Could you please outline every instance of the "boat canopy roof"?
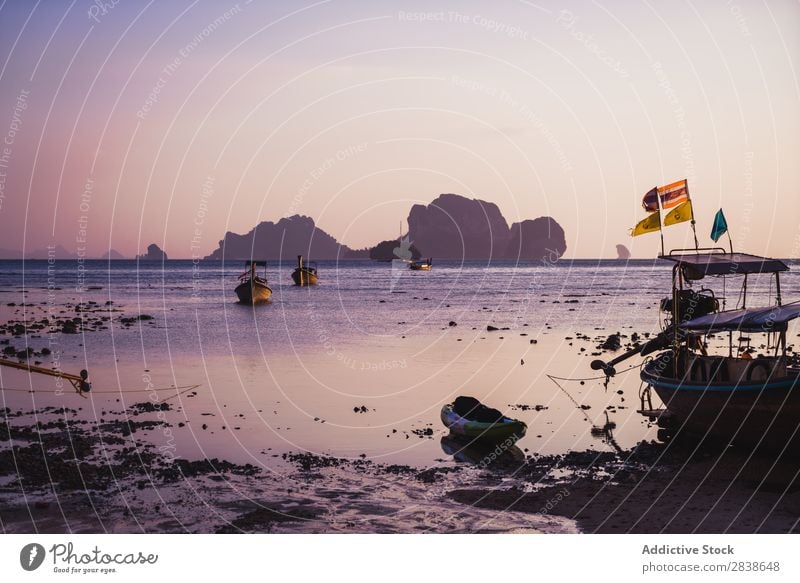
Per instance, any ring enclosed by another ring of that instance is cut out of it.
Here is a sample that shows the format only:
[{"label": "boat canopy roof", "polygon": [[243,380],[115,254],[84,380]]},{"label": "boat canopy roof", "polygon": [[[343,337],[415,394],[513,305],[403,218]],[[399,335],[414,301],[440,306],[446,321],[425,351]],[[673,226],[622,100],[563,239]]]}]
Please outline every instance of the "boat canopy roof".
[{"label": "boat canopy roof", "polygon": [[660,258],[674,262],[686,267],[692,272],[700,276],[713,275],[725,275],[759,273],[773,273],[789,270],[788,266],[781,260],[757,256],[744,253],[694,253],[661,255]]},{"label": "boat canopy roof", "polygon": [[680,328],[687,331],[702,332],[736,331],[749,332],[769,332],[786,330],[788,322],[800,316],[800,302],[793,303],[781,306],[750,308],[727,311],[703,316],[681,323]]}]

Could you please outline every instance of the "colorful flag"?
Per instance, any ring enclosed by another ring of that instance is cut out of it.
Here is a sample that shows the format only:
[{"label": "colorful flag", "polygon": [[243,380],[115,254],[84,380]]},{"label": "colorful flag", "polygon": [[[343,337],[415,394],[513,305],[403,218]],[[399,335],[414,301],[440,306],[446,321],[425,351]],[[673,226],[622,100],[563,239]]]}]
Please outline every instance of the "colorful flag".
[{"label": "colorful flag", "polygon": [[658,211],[656,211],[645,218],[638,223],[631,233],[632,238],[649,232],[659,231],[661,230],[660,215]]},{"label": "colorful flag", "polygon": [[663,226],[668,226],[691,220],[693,217],[693,211],[691,201],[688,200],[670,211],[664,218]]},{"label": "colorful flag", "polygon": [[657,191],[658,189],[654,187],[644,195],[642,202],[642,206],[647,212],[651,212],[659,210],[659,207],[657,197],[658,196]]},{"label": "colorful flag", "polygon": [[660,197],[662,209],[668,209],[676,206],[688,200],[689,199],[687,179],[686,179],[664,186],[657,188]]},{"label": "colorful flag", "polygon": [[710,236],[713,241],[717,242],[722,235],[727,232],[728,228],[725,216],[721,208],[716,214],[714,220]]}]

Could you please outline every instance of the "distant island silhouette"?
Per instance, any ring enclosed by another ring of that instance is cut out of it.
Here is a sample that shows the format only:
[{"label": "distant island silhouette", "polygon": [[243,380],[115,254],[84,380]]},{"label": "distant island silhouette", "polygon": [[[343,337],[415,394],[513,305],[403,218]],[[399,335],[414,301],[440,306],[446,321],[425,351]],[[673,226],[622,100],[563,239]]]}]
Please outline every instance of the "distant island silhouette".
[{"label": "distant island silhouette", "polygon": [[110,249],[100,257],[102,259],[113,260],[125,260],[126,257],[114,249]]},{"label": "distant island silhouette", "polygon": [[141,261],[166,261],[168,258],[166,253],[157,245],[155,243],[148,245],[146,254],[139,255],[135,258],[138,260]]},{"label": "distant island silhouette", "polygon": [[[416,260],[420,259],[422,255],[418,248],[413,244],[409,243],[407,247],[403,247],[401,243],[396,239],[383,241],[369,249],[369,258],[378,261],[383,261],[387,262],[396,259]],[[407,237],[402,237],[406,241]]]},{"label": "distant island silhouette", "polygon": [[[566,250],[565,234],[561,226],[552,217],[541,217],[509,225],[496,204],[455,194],[441,194],[428,205],[413,205],[408,216],[410,247],[415,259],[423,256],[445,259],[487,259],[558,260]],[[356,250],[338,242],[335,238],[317,226],[312,218],[300,214],[274,221],[263,221],[245,234],[227,233],[213,252],[205,260],[245,260],[250,258],[272,260],[295,260],[299,253],[316,260],[363,258],[387,261],[392,259],[397,239],[385,240],[370,248]]]},{"label": "distant island silhouette", "polygon": [[409,236],[414,245],[425,255],[445,259],[489,259],[556,260],[562,256],[566,249],[565,235],[562,227],[552,217],[541,217],[509,225],[496,204],[455,194],[442,194],[426,206],[417,204],[412,207],[408,218]]},{"label": "distant island silhouette", "polygon": [[[428,205],[413,204],[408,216],[409,231],[404,236],[404,256],[398,257],[399,242],[397,238],[387,239],[365,249],[352,249],[316,225],[311,217],[300,215],[282,218],[276,222],[264,220],[243,235],[227,231],[215,250],[202,259],[215,261],[248,259],[294,261],[300,253],[311,260],[366,259],[386,261],[427,257],[455,260],[490,260],[495,259],[556,261],[567,251],[564,230],[556,220],[548,216],[525,220],[509,225],[496,204],[449,193],[440,195]],[[59,244],[25,253],[25,259],[77,260],[78,256]],[[134,257],[140,261],[167,261],[167,255],[157,244],[151,243],[145,253]],[[0,249],[0,259],[23,259],[23,253],[16,250]],[[100,257],[105,260],[121,260],[126,258],[112,248]]]}]

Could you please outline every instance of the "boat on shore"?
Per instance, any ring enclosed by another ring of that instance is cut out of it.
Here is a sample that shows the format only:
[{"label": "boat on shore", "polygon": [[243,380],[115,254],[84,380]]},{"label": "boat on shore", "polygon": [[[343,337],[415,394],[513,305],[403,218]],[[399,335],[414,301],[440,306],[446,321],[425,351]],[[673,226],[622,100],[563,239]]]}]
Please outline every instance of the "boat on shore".
[{"label": "boat on shore", "polygon": [[[654,342],[628,352],[608,363],[593,361],[592,368],[605,371],[608,377],[615,375],[613,365],[633,355],[662,350],[644,361],[640,375],[643,382],[640,413],[652,419],[667,417],[672,428],[683,433],[741,446],[795,454],[800,453],[800,365],[787,349],[787,329],[790,321],[800,316],[800,301],[782,303],[780,274],[790,269],[783,261],[715,248],[679,250],[658,256],[672,263],[672,294],[661,302],[661,309],[665,314],[664,330]],[[731,289],[730,279],[739,278],[742,283],[737,295],[742,303],[734,309],[724,310],[725,298],[704,285],[698,290],[696,282],[708,279],[726,280],[726,289]],[[749,307],[748,276],[770,277],[774,296],[767,297],[767,306]],[[710,354],[708,347],[716,339],[727,336],[728,343],[724,354]],[[651,391],[656,393],[664,405],[664,409],[653,409]],[[762,337],[758,350],[753,347],[752,338],[755,334]],[[721,298],[723,310],[718,309]]]},{"label": "boat on shore", "polygon": [[509,440],[513,443],[520,439],[525,435],[527,428],[525,423],[505,416],[498,410],[487,407],[472,397],[459,397],[452,403],[444,405],[441,411],[441,420],[453,435],[473,440],[492,442],[500,442]]},{"label": "boat on shore", "polygon": [[430,271],[432,268],[432,258],[428,258],[424,260],[421,259],[417,260],[411,260],[409,263],[409,269],[417,271]]},{"label": "boat on shore", "polygon": [[[266,261],[254,261],[250,260],[245,263],[246,271],[238,277],[240,282],[235,289],[239,302],[243,304],[251,305],[270,301],[272,294],[272,290],[268,285],[266,274]],[[256,266],[264,266],[264,276],[261,277],[256,274]]]},{"label": "boat on shore", "polygon": [[291,276],[296,286],[318,285],[318,270],[315,262],[310,262],[304,264],[302,255],[298,255],[298,263],[297,268],[293,271]]}]

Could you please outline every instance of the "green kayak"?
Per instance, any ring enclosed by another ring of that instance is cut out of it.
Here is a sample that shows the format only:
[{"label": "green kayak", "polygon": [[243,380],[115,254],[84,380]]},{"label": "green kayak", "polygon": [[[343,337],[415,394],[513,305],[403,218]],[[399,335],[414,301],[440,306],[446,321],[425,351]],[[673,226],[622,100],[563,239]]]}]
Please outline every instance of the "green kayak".
[{"label": "green kayak", "polygon": [[441,419],[444,425],[454,434],[476,439],[491,441],[503,441],[510,438],[516,441],[525,435],[527,428],[526,423],[503,416],[495,422],[482,422],[463,417],[454,411],[454,404],[446,404],[441,411]]}]

